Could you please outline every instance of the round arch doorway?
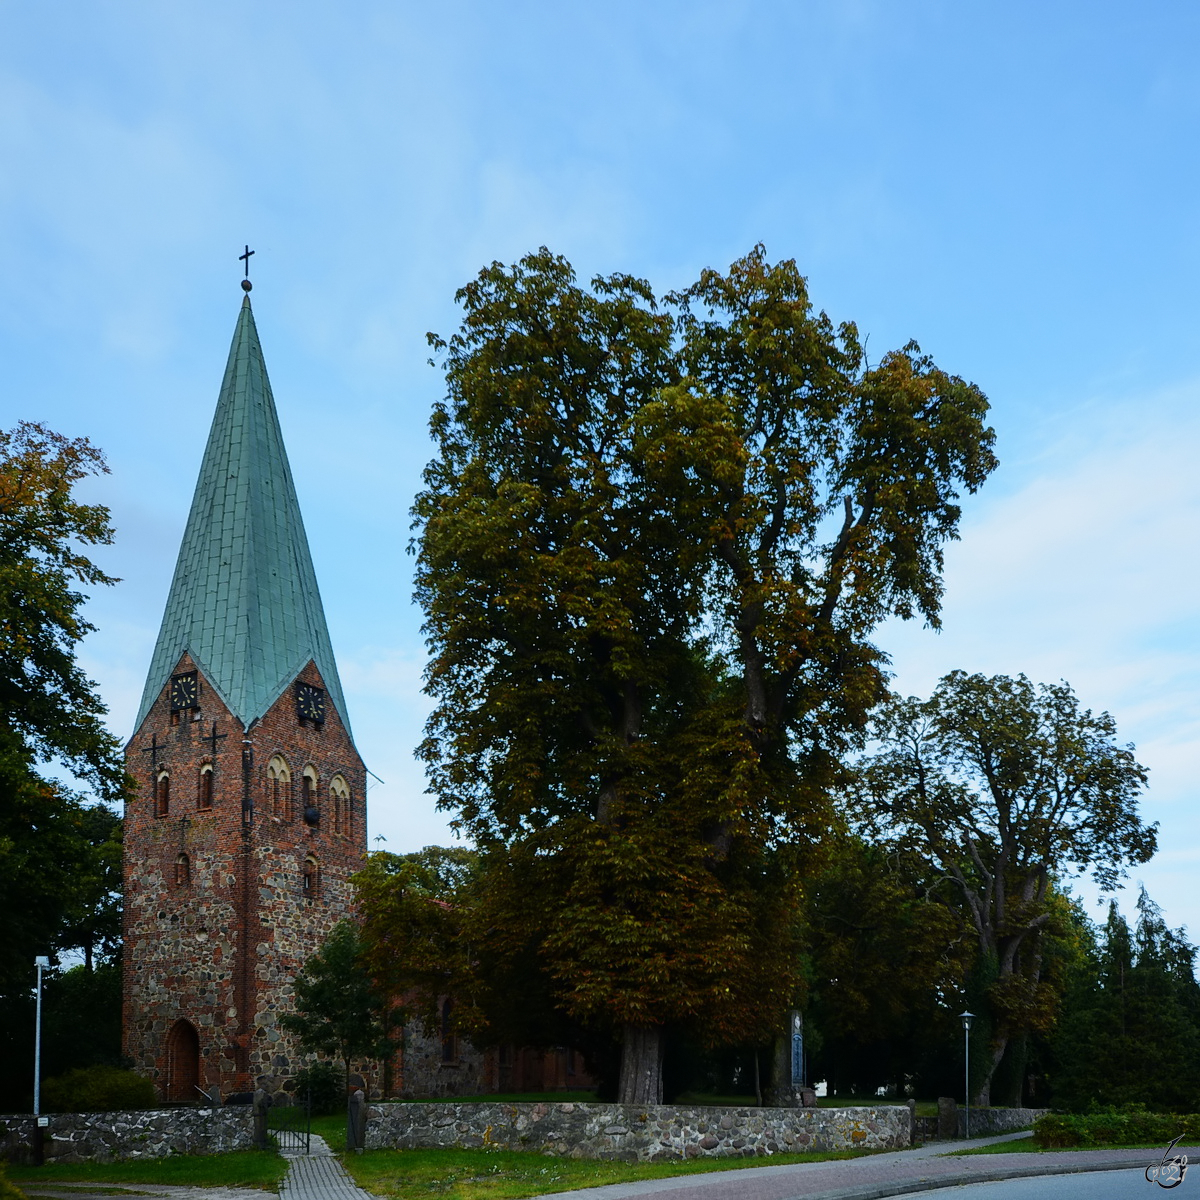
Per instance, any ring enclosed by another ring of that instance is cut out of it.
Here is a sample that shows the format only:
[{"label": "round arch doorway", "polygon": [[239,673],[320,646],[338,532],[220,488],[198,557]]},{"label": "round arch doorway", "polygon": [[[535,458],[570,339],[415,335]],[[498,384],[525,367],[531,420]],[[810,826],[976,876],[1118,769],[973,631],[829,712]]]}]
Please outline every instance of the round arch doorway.
[{"label": "round arch doorway", "polygon": [[167,1052],[165,1100],[171,1103],[194,1103],[200,1083],[200,1055],[198,1031],[189,1021],[180,1018],[172,1027],[168,1035],[166,1047]]}]

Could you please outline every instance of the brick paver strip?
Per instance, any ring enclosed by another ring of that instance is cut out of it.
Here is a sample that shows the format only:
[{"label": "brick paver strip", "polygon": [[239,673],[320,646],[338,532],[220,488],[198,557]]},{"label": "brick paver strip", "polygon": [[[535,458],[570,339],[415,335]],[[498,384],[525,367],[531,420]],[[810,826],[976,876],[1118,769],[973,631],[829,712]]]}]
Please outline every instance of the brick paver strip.
[{"label": "brick paver strip", "polygon": [[[1002,1156],[950,1157],[952,1150],[1012,1139],[1007,1137],[973,1140],[968,1143],[941,1143],[917,1149],[865,1156],[857,1159],[751,1168],[603,1186],[559,1193],[552,1200],[635,1200],[668,1193],[662,1200],[790,1200],[870,1200],[945,1187],[1018,1178],[1115,1170],[1136,1171],[1138,1178],[1156,1155],[1148,1149],[1038,1152],[1015,1152]],[[1177,1146],[1173,1153],[1185,1153],[1193,1160],[1200,1150]]]},{"label": "brick paver strip", "polygon": [[289,1169],[280,1187],[281,1200],[375,1200],[370,1194],[357,1187],[323,1139],[314,1134],[310,1138],[310,1151],[308,1155],[289,1151],[281,1152],[289,1161]]}]

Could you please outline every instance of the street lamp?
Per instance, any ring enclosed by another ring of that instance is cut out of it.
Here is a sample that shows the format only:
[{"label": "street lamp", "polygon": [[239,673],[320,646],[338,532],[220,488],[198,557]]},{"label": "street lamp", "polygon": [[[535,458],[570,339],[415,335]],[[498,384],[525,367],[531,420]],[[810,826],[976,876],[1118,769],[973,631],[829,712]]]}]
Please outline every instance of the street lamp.
[{"label": "street lamp", "polygon": [[42,971],[50,966],[49,958],[45,956],[36,956],[35,961],[35,966],[37,970],[37,982],[35,1032],[35,1050],[33,1108],[35,1117],[40,1115],[40,1056],[42,1001]]},{"label": "street lamp", "polygon": [[963,1023],[964,1033],[965,1063],[965,1136],[969,1140],[969,1117],[970,1099],[969,1066],[969,1034],[974,1014],[969,1011],[965,1011],[959,1015]]}]

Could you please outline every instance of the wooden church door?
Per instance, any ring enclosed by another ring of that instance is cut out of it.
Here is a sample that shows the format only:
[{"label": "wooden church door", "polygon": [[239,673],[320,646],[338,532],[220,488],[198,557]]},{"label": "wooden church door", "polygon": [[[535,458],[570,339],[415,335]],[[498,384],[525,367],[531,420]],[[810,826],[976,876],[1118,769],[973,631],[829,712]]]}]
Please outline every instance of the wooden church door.
[{"label": "wooden church door", "polygon": [[167,1066],[166,1099],[173,1103],[194,1103],[200,1083],[199,1040],[197,1031],[191,1023],[181,1019],[175,1023],[168,1036],[167,1047]]}]

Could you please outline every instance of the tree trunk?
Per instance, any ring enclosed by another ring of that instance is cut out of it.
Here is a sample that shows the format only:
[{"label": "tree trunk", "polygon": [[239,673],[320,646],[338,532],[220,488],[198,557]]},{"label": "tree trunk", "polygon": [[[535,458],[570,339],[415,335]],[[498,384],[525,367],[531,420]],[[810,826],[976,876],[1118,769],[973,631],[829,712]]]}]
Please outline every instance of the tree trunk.
[{"label": "tree trunk", "polygon": [[657,1105],[662,1104],[663,1029],[657,1026],[649,1027],[626,1025],[623,1037],[618,1102],[624,1104]]},{"label": "tree trunk", "polygon": [[1019,1034],[1009,1038],[1005,1052],[990,1081],[990,1102],[1000,1107],[1022,1107],[1028,1056],[1028,1034]]},{"label": "tree trunk", "polygon": [[971,1102],[975,1106],[988,1108],[991,1104],[991,1086],[993,1077],[1005,1053],[1009,1039],[1005,1036],[993,1039],[983,1059],[984,1070],[980,1072],[973,1070],[971,1080],[973,1096]]}]

